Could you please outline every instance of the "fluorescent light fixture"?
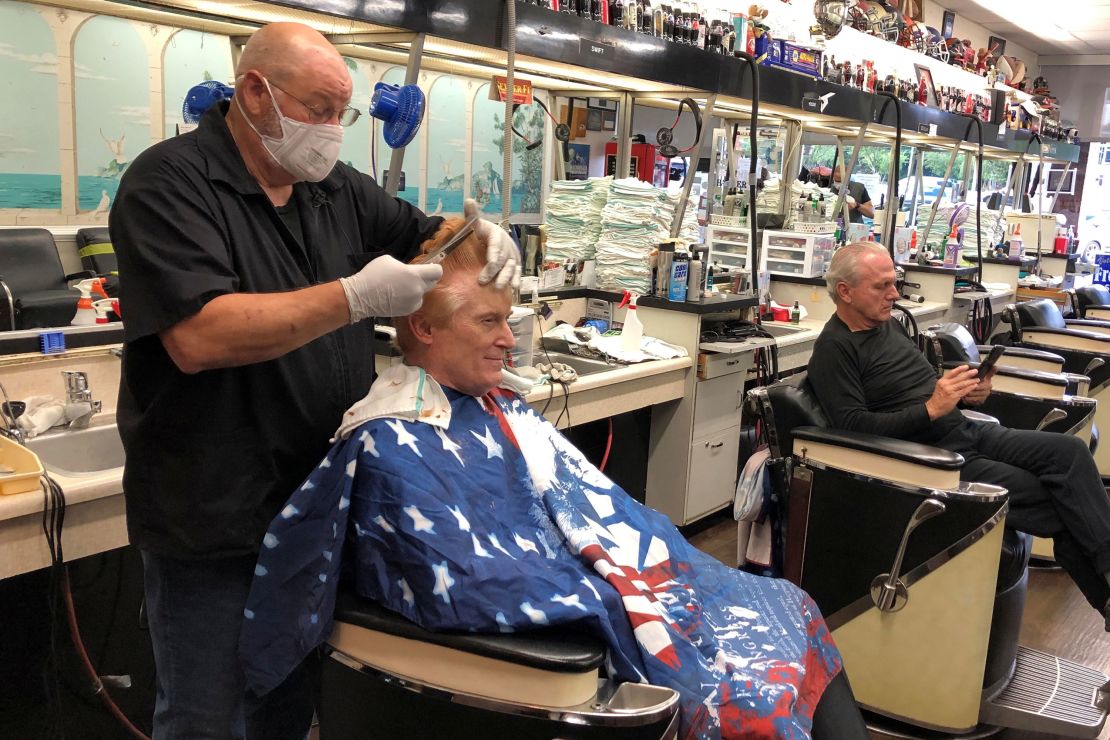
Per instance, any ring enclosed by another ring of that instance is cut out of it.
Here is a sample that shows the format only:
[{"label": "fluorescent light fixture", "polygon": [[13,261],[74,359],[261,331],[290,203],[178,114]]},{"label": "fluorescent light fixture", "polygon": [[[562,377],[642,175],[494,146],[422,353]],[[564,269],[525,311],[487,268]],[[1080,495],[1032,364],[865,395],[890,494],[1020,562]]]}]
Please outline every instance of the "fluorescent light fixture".
[{"label": "fluorescent light fixture", "polygon": [[[1076,37],[1066,29],[1053,22],[1051,14],[1046,13],[1044,3],[1036,0],[973,0],[976,4],[1010,23],[1050,40],[1059,41],[1079,41]],[[1076,18],[1074,14],[1081,11],[1082,3],[1069,2],[1066,12],[1070,17],[1069,24],[1074,26],[1082,23],[1081,18]]]}]

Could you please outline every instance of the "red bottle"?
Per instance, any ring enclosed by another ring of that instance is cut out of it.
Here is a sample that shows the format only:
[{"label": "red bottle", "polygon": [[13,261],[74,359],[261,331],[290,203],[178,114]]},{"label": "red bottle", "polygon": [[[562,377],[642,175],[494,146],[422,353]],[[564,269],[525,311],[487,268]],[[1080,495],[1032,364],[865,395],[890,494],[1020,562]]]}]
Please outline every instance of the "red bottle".
[{"label": "red bottle", "polygon": [[924,77],[919,81],[917,99],[917,103],[921,105],[928,105],[928,92],[926,83]]}]

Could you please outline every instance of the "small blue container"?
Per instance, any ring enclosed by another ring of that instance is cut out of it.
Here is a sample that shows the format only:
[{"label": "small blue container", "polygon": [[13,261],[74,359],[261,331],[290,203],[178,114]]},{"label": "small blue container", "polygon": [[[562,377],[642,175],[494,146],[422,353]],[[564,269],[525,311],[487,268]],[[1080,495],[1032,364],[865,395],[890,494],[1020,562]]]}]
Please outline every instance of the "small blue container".
[{"label": "small blue container", "polygon": [[41,352],[44,354],[51,354],[62,353],[66,351],[65,336],[63,332],[44,332],[39,337]]}]

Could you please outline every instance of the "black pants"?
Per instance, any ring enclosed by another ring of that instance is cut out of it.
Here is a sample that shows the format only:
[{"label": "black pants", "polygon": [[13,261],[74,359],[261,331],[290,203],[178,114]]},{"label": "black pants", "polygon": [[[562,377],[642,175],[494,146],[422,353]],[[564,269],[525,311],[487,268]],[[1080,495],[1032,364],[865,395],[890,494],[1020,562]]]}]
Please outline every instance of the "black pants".
[{"label": "black pants", "polygon": [[869,740],[870,736],[844,670],[841,670],[822,694],[815,711],[812,732],[813,740]]},{"label": "black pants", "polygon": [[992,423],[966,421],[935,444],[963,455],[966,461],[960,479],[998,485],[1009,489],[1010,510],[1006,523],[1017,530],[1053,540],[1057,562],[1067,571],[1092,606],[1101,612],[1110,597],[1110,587],[1104,574],[1110,572],[1110,500],[1088,448],[1079,437],[1055,433],[1011,429]]}]

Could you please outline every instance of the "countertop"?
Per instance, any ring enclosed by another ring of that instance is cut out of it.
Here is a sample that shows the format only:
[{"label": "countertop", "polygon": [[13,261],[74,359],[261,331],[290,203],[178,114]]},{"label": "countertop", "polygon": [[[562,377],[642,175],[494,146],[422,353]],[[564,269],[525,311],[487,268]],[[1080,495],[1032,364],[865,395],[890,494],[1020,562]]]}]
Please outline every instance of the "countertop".
[{"label": "countertop", "polygon": [[[123,467],[117,467],[90,474],[70,477],[47,471],[64,492],[67,506],[73,506],[104,497],[122,493],[122,481]],[[0,495],[0,521],[6,520],[30,514],[40,514],[43,510],[43,494],[40,489],[32,492],[10,495]],[[114,415],[93,416],[93,423],[89,426],[101,426],[115,423]]]}]

